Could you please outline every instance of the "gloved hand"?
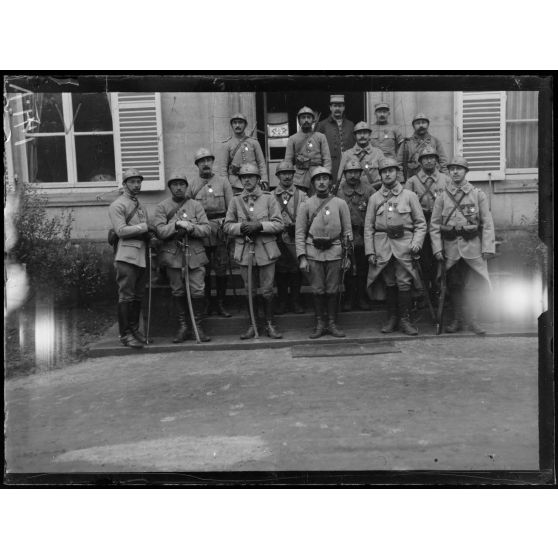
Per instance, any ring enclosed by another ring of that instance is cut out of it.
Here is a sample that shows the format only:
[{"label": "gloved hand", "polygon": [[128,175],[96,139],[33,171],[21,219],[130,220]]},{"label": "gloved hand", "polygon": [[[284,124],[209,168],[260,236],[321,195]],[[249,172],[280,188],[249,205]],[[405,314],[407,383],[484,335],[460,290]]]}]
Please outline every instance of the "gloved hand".
[{"label": "gloved hand", "polygon": [[263,225],[257,221],[246,221],[241,224],[241,234],[249,236],[255,234],[263,229]]},{"label": "gloved hand", "polygon": [[434,256],[437,261],[444,261],[444,259],[445,259],[442,251],[435,253]]},{"label": "gloved hand", "polygon": [[187,234],[191,233],[194,229],[194,226],[188,221],[184,220],[180,220],[176,222],[176,228],[181,228],[185,230]]},{"label": "gloved hand", "polygon": [[299,259],[299,268],[301,271],[308,272],[309,270],[309,264],[307,259],[306,256],[301,256]]},{"label": "gloved hand", "polygon": [[377,258],[376,255],[372,254],[373,255],[368,256],[368,261],[371,265],[375,266],[377,262]]}]

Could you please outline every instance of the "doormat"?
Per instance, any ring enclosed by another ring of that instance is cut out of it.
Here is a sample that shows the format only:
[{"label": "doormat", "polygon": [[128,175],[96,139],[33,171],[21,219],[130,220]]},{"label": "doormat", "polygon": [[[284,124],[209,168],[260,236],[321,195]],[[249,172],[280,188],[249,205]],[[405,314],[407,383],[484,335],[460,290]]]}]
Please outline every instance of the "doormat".
[{"label": "doormat", "polygon": [[299,345],[291,347],[291,358],[312,357],[327,357],[352,356],[402,352],[395,346],[393,342],[384,342],[382,343],[350,343],[328,344],[317,344]]}]

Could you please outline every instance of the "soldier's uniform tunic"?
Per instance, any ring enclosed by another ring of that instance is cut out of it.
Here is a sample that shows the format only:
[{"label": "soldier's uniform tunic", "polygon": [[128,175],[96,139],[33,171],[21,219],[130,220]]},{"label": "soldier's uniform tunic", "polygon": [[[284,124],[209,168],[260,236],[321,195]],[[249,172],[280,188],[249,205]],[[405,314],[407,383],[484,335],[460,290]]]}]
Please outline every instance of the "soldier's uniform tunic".
[{"label": "soldier's uniform tunic", "polygon": [[363,171],[361,175],[361,184],[365,186],[376,184],[379,188],[381,181],[378,169],[379,162],[384,156],[381,150],[370,143],[363,148],[356,144],[349,150],[343,152],[341,162],[338,173],[337,181],[341,188],[345,182],[343,177],[343,173],[346,162],[350,159],[358,160]]},{"label": "soldier's uniform tunic", "polygon": [[190,252],[189,267],[190,290],[192,298],[202,298],[204,294],[204,286],[205,266],[208,262],[203,241],[210,235],[210,225],[204,210],[199,202],[189,199],[183,203],[174,201],[171,197],[157,204],[152,222],[158,237],[163,243],[159,250],[158,262],[161,267],[166,267],[172,294],[175,298],[185,296],[185,287],[181,271],[185,262],[182,248],[177,244],[177,237],[181,235],[175,226],[177,221],[181,220],[188,221],[194,225],[194,231],[188,235]]},{"label": "soldier's uniform tunic", "polygon": [[247,268],[250,256],[250,244],[241,231],[241,223],[245,221],[259,221],[264,228],[255,236],[254,245],[255,254],[253,264],[258,273],[261,290],[264,298],[272,298],[275,263],[280,256],[280,251],[276,241],[276,235],[283,231],[283,222],[279,205],[271,193],[262,191],[259,185],[251,193],[245,190],[234,195],[227,211],[224,226],[225,233],[235,238],[234,260],[240,265],[241,274],[247,289]]},{"label": "soldier's uniform tunic", "polygon": [[[114,230],[119,237],[117,250],[115,256],[116,277],[119,294],[119,302],[126,302],[141,301],[144,294],[146,278],[146,245],[145,236],[148,232],[147,217],[147,212],[137,198],[131,196],[126,190],[125,192],[109,205],[109,216]],[[134,211],[137,205],[137,211]]]},{"label": "soldier's uniform tunic", "polygon": [[288,138],[285,156],[285,160],[291,162],[296,168],[293,183],[296,186],[304,189],[312,195],[311,186],[311,171],[314,167],[321,166],[326,168],[331,172],[332,163],[328,143],[325,135],[319,132],[315,132],[305,133],[300,131]]},{"label": "soldier's uniform tunic", "polygon": [[319,122],[315,128],[315,132],[323,133],[326,137],[331,158],[331,170],[333,178],[336,179],[339,168],[343,168],[340,164],[342,153],[355,145],[355,139],[353,133],[354,123],[346,118],[341,119],[341,127],[331,114],[329,117]]},{"label": "soldier's uniform tunic", "polygon": [[381,125],[376,123],[371,125],[371,130],[372,128],[370,143],[375,147],[381,150],[385,157],[395,159],[400,146],[404,140],[404,138],[398,127],[390,124]]},{"label": "soldier's uniform tunic", "polygon": [[[397,182],[391,191],[383,186],[375,193],[370,198],[365,219],[364,236],[366,256],[375,255],[377,259],[376,265],[370,265],[368,275],[368,287],[370,291],[374,281],[382,274],[387,287],[397,286],[400,291],[410,291],[413,281],[418,289],[420,282],[415,269],[413,268],[410,249],[412,245],[422,246],[426,232],[426,223],[417,195],[405,189]],[[395,234],[398,238],[389,238]]]},{"label": "soldier's uniform tunic", "polygon": [[[321,209],[316,216],[309,230],[307,230],[309,221],[316,210],[323,203],[324,199],[313,195],[302,204],[298,213],[296,223],[296,252],[298,258],[304,255],[308,260],[310,269],[309,274],[313,294],[318,295],[326,294],[331,295],[338,292],[339,284],[339,274],[343,256],[342,239],[347,237],[352,241],[352,234],[350,212],[346,202],[340,198],[330,196],[329,200]],[[312,244],[315,237],[328,237],[333,240],[331,247],[324,249],[317,248]]]},{"label": "soldier's uniform tunic", "polygon": [[253,163],[258,167],[262,182],[268,182],[267,170],[264,156],[259,142],[255,139],[249,136],[245,136],[241,139],[233,137],[224,142],[221,159],[218,169],[218,174],[223,177],[228,177],[228,181],[236,192],[240,192],[243,188],[238,175],[241,165],[248,163]]},{"label": "soldier's uniform tunic", "polygon": [[397,159],[402,167],[405,159],[405,155],[407,152],[407,179],[415,175],[421,167],[418,158],[424,148],[429,145],[435,149],[439,158],[438,166],[442,173],[447,173],[447,166],[448,160],[441,142],[439,139],[427,132],[423,137],[413,134],[400,148],[397,155]]}]

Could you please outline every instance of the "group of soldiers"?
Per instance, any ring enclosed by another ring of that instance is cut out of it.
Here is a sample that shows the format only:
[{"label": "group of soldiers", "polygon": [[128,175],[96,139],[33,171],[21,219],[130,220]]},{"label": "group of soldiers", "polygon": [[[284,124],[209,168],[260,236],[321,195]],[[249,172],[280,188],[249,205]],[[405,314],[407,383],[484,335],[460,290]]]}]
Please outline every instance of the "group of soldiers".
[{"label": "group of soldiers", "polygon": [[[429,120],[423,113],[413,119],[414,135],[406,139],[388,121],[390,108],[385,102],[375,105],[376,124],[352,123],[344,117],[344,96],[330,96],[331,116],[316,124],[313,110],[305,106],[297,113],[300,130],[288,139],[285,158],[275,169],[280,184],[270,193],[265,160],[259,142],[246,134],[247,118],[238,112],[230,120],[233,136],[225,142],[221,167],[214,172],[215,155],[204,147],[194,155],[199,174],[190,183],[184,172],[173,172],[167,182],[171,196],[157,205],[151,220],[137,198],[143,178],[134,168],[123,174],[123,193],[109,208],[115,246],[115,265],[119,293],[118,312],[120,339],[123,345],[139,349],[150,341],[138,326],[144,292],[150,242],[158,242],[158,264],[167,270],[177,322],[175,344],[194,338],[199,342],[211,341],[202,328],[203,317],[213,311],[224,317],[232,316],[224,306],[231,255],[246,285],[249,326],[240,339],[256,338],[262,330],[271,338],[282,338],[273,317],[289,309],[302,314],[300,293],[303,274],[311,286],[316,325],[309,338],[317,338],[329,333],[335,337],[345,337],[336,320],[342,292],[344,310],[355,308],[370,310],[370,299],[385,299],[389,317],[381,331],[418,335],[410,318],[413,296],[421,293],[432,310],[432,299],[439,295],[439,283],[446,285],[452,316],[444,331],[454,333],[466,327],[480,335],[486,333],[477,320],[482,289],[490,283],[486,261],[495,254],[494,228],[485,193],[467,182],[468,162],[458,155],[448,163],[439,140],[428,132]],[[210,271],[215,273],[216,299],[211,305]],[[274,284],[279,304],[275,305]]]}]

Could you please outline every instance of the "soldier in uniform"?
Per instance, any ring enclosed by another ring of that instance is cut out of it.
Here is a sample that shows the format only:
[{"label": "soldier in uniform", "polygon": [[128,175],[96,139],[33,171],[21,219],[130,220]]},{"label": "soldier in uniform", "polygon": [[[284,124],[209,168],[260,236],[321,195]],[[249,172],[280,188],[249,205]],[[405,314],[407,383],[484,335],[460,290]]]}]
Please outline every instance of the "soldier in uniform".
[{"label": "soldier in uniform", "polygon": [[211,340],[203,331],[201,323],[205,306],[204,289],[205,266],[208,262],[203,242],[210,234],[210,225],[202,205],[198,202],[186,196],[188,182],[185,174],[181,172],[172,172],[167,184],[171,192],[171,197],[162,201],[156,206],[152,224],[162,245],[159,250],[159,266],[165,267],[170,284],[173,303],[177,317],[178,327],[173,343],[179,343],[191,338],[192,334],[187,317],[187,304],[183,269],[187,264],[182,246],[178,243],[183,243],[187,234],[190,256],[188,264],[189,274],[189,284],[195,321],[201,341],[206,342]]},{"label": "soldier in uniform", "polygon": [[139,319],[146,280],[146,254],[149,241],[149,236],[146,210],[137,198],[141,188],[143,177],[136,169],[129,169],[123,172],[123,193],[111,203],[108,210],[112,228],[118,239],[115,260],[116,278],[118,286],[118,320],[120,340],[123,345],[134,348],[142,348],[146,342],[146,338],[139,330]]},{"label": "soldier in uniform", "polygon": [[[259,184],[260,174],[256,165],[249,163],[240,167],[239,176],[245,189],[234,196],[228,208],[224,226],[225,232],[235,238],[234,259],[239,263],[242,278],[248,290],[248,268],[249,258],[253,258],[254,279],[259,279],[262,294],[265,319],[265,330],[268,336],[276,339],[282,337],[273,322],[273,287],[275,264],[280,255],[275,236],[283,231],[283,222],[280,209],[275,198],[271,193],[263,191]],[[255,333],[251,323],[246,333],[240,335],[241,339],[248,339],[254,337]],[[256,315],[259,304],[257,303],[255,280],[252,294]]]},{"label": "soldier in uniform", "polygon": [[376,121],[371,127],[371,136],[370,141],[373,146],[381,150],[386,158],[396,158],[397,153],[400,146],[404,142],[404,138],[399,128],[388,123],[390,112],[390,108],[389,103],[381,102],[375,104],[375,113]]},{"label": "soldier in uniform", "polygon": [[330,96],[330,113],[329,117],[319,122],[315,127],[315,131],[326,135],[331,158],[331,171],[334,179],[337,179],[342,153],[353,146],[355,142],[353,131],[354,126],[353,122],[344,117],[345,107],[345,102],[344,95],[335,94]]},{"label": "soldier in uniform", "polygon": [[362,185],[372,185],[377,190],[381,185],[378,169],[379,161],[384,158],[382,151],[370,143],[371,132],[371,128],[369,124],[365,122],[358,122],[354,128],[354,132],[356,143],[352,148],[343,152],[337,178],[337,182],[342,188],[342,181],[346,163],[350,159],[355,159],[359,162],[363,172],[360,178]]},{"label": "soldier in uniform", "polygon": [[365,251],[369,261],[368,288],[381,276],[386,286],[386,299],[389,319],[382,329],[382,333],[390,333],[396,330],[399,324],[400,330],[407,335],[418,335],[418,330],[410,323],[411,289],[414,281],[416,287],[420,289],[420,280],[412,264],[412,256],[419,253],[426,233],[426,222],[416,193],[404,189],[397,179],[398,163],[393,159],[387,158],[381,161],[379,168],[383,186],[371,196],[367,210],[364,229]]},{"label": "soldier in uniform", "polygon": [[300,303],[301,274],[298,264],[295,245],[295,230],[296,218],[301,204],[308,198],[304,192],[293,185],[294,171],[293,164],[283,160],[277,167],[276,174],[279,180],[279,186],[274,190],[273,194],[276,198],[281,210],[284,226],[283,233],[277,237],[279,247],[282,255],[277,261],[275,279],[278,295],[278,302],[275,313],[282,314],[291,306],[295,313],[303,313],[304,311]]},{"label": "soldier in uniform", "polygon": [[311,108],[305,106],[299,110],[297,116],[301,130],[288,138],[285,156],[285,160],[289,162],[295,166],[295,170],[294,185],[305,190],[311,196],[311,174],[312,170],[321,165],[331,171],[332,164],[327,140],[324,134],[311,130],[315,119],[315,115]]},{"label": "soldier in uniform", "polygon": [[370,305],[368,301],[367,288],[368,261],[364,249],[364,223],[369,199],[375,191],[372,185],[363,183],[361,177],[364,173],[359,162],[355,159],[348,159],[344,168],[344,179],[337,195],[346,202],[350,210],[353,238],[353,273],[347,273],[345,280],[345,287],[344,310],[349,310],[357,306],[362,310],[370,310]]},{"label": "soldier in uniform", "polygon": [[230,122],[234,135],[224,142],[223,152],[218,172],[220,176],[227,177],[234,191],[238,192],[243,189],[238,173],[241,166],[247,163],[254,163],[258,168],[259,173],[262,178],[260,183],[264,189],[268,190],[268,179],[265,159],[260,144],[256,139],[246,135],[245,130],[248,123],[246,116],[241,113],[236,113],[231,117]]},{"label": "soldier in uniform", "polygon": [[[438,171],[437,164],[439,157],[434,147],[428,144],[418,157],[420,168],[417,174],[408,179],[404,187],[409,190],[414,192],[419,198],[428,227],[430,223],[433,208],[435,200],[442,192],[446,185],[450,183],[450,178],[445,174]],[[436,262],[433,256],[431,243],[428,238],[423,244],[421,255],[421,265],[425,282],[424,287],[427,291],[424,295],[428,296],[428,289],[431,297],[435,289],[436,271]]]},{"label": "soldier in uniform", "polygon": [[438,157],[438,164],[442,172],[447,173],[447,158],[442,144],[440,140],[428,132],[430,121],[423,113],[419,113],[414,118],[412,122],[414,133],[410,138],[406,138],[403,144],[399,150],[397,158],[404,171],[406,179],[408,179],[416,174],[420,168],[418,158],[423,149],[428,145],[432,146],[436,150]]},{"label": "soldier in uniform", "polygon": [[447,285],[454,314],[453,319],[444,330],[449,333],[454,333],[463,329],[464,324],[478,336],[486,333],[477,320],[478,312],[480,308],[479,294],[483,287],[490,284],[487,262],[495,253],[495,239],[494,226],[486,195],[478,188],[472,186],[465,178],[469,168],[467,161],[462,157],[453,157],[448,166],[451,182],[436,199],[432,214],[430,232],[434,256],[438,261],[443,262],[447,271]]},{"label": "soldier in uniform", "polygon": [[[194,161],[199,171],[199,176],[196,176],[186,191],[186,196],[196,200],[201,204],[209,220],[211,234],[203,239],[206,253],[209,262],[206,268],[205,279],[205,295],[207,306],[205,313],[209,315],[215,309],[218,315],[226,317],[231,317],[224,306],[227,287],[227,271],[228,257],[227,239],[222,229],[227,209],[233,197],[233,192],[228,179],[214,174],[213,167],[215,156],[207,148],[201,148],[196,152]],[[211,270],[215,272],[216,294],[216,306],[211,305]]]},{"label": "soldier in uniform", "polygon": [[296,219],[296,251],[301,271],[308,273],[313,296],[316,323],[314,331],[309,337],[313,339],[321,337],[328,332],[335,337],[345,337],[344,332],[336,325],[337,299],[340,286],[341,268],[344,263],[344,252],[352,242],[352,234],[350,212],[346,202],[331,194],[331,171],[324,167],[318,167],[312,170],[312,181],[316,194],[305,201],[301,206]]}]

